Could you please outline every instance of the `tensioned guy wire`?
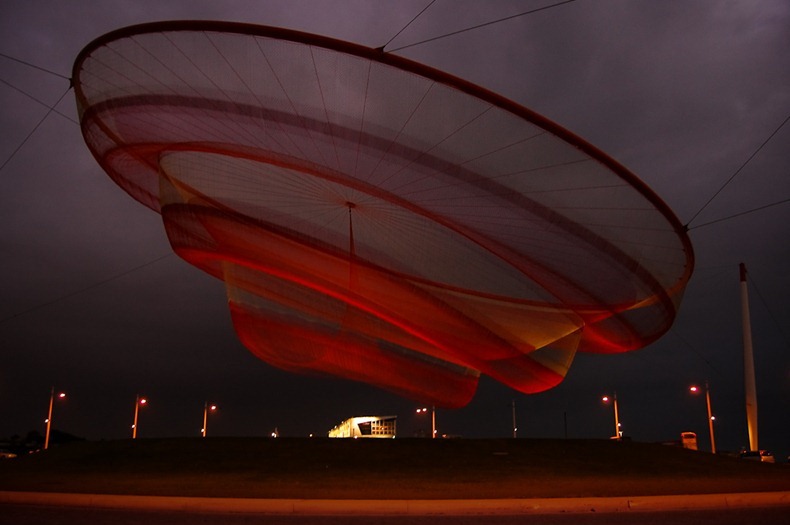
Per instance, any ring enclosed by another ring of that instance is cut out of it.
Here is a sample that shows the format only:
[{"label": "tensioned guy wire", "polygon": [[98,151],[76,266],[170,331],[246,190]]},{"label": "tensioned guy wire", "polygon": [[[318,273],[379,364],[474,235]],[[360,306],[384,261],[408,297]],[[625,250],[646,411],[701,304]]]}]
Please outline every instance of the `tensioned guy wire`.
[{"label": "tensioned guy wire", "polygon": [[4,84],[10,88],[29,98],[34,101],[43,106],[49,108],[53,112],[59,115],[77,125],[79,125],[79,123],[71,117],[59,111],[53,106],[52,106],[21,89],[6,81],[7,80],[0,79],[0,83]]},{"label": "tensioned guy wire", "polygon": [[416,15],[399,31],[392,37],[382,46],[379,49],[383,51],[386,47],[388,45],[396,38],[407,28],[420,16],[437,0],[431,0],[431,2],[427,5]]},{"label": "tensioned guy wire", "polygon": [[59,98],[57,101],[47,112],[39,121],[35,126],[28,134],[22,142],[20,143],[3,163],[0,167],[1,172],[5,167],[16,154],[25,144],[40,126],[48,117],[52,113],[54,112],[54,109],[71,89],[70,85]]},{"label": "tensioned guy wire", "polygon": [[[767,139],[760,144],[760,145],[733,174],[708,200],[692,217],[686,224],[686,230],[694,229],[689,226],[697,217],[724,189],[745,167],[762,149],[784,126],[790,119],[790,114],[784,120],[770,135]],[[740,213],[697,226],[696,228],[749,213],[787,202],[790,198],[785,200],[757,208]]]},{"label": "tensioned guy wire", "polygon": [[0,52],[0,56],[27,66],[50,74],[67,80],[71,81],[70,77],[61,74],[30,63],[14,57],[5,54]]},{"label": "tensioned guy wire", "polygon": [[487,22],[449,33],[441,35],[417,42],[396,48],[389,51],[390,53],[395,52],[412,47],[470,31],[502,22],[530,14],[546,10],[555,7],[574,2],[577,0],[566,0],[557,3],[530,10],[520,13],[512,15],[499,19]]},{"label": "tensioned guy wire", "polygon": [[76,290],[18,312],[10,315],[4,318],[0,319],[0,325],[22,316],[81,294],[99,287],[152,265],[160,261],[175,255],[171,252],[114,275]]},{"label": "tensioned guy wire", "polygon": [[702,227],[714,224],[745,215],[790,202],[790,198],[786,198],[777,202],[771,203],[734,214],[704,223],[691,227],[686,226],[688,231],[689,231],[701,228]]}]

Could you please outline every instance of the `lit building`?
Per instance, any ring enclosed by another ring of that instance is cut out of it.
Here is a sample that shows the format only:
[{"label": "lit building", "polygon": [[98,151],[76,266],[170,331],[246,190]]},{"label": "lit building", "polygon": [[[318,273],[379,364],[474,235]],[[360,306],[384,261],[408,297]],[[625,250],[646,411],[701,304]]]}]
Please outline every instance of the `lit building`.
[{"label": "lit building", "polygon": [[395,438],[396,434],[396,424],[397,416],[361,416],[347,419],[337,425],[327,433],[329,438]]}]

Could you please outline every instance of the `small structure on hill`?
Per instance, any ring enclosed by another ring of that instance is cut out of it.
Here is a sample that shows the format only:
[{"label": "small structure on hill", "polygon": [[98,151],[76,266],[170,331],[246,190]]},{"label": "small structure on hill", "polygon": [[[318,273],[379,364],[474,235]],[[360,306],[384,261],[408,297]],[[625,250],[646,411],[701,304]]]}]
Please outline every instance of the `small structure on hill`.
[{"label": "small structure on hill", "polygon": [[397,416],[360,416],[350,418],[341,422],[328,432],[328,437],[333,438],[396,438],[396,428]]}]

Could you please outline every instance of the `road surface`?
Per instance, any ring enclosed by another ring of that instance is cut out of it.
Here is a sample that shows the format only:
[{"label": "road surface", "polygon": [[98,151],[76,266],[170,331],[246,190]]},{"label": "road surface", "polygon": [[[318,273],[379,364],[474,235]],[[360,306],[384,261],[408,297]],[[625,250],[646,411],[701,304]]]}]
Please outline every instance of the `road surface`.
[{"label": "road surface", "polygon": [[91,508],[59,507],[7,504],[0,504],[0,525],[39,525],[43,523],[58,525],[130,525],[134,524],[155,525],[230,525],[252,524],[281,525],[511,525],[527,523],[545,525],[695,525],[701,524],[732,525],[767,525],[787,523],[790,507],[754,508],[715,510],[671,511],[555,514],[510,516],[279,516],[250,514],[166,512]]}]

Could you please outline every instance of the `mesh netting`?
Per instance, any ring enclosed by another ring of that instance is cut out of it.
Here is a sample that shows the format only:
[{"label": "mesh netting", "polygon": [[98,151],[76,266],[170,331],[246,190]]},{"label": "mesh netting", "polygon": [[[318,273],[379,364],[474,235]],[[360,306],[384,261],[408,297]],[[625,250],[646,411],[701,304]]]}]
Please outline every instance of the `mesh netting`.
[{"label": "mesh netting", "polygon": [[170,22],[123,29],[94,41],[78,57],[73,74],[84,138],[102,167],[131,196],[161,214],[172,247],[184,259],[226,282],[233,321],[242,343],[263,360],[290,371],[330,374],[374,384],[409,397],[441,406],[461,406],[471,399],[481,372],[525,393],[538,392],[559,384],[577,351],[620,352],[642,347],[662,335],[671,325],[694,262],[690,242],[674,215],[642,182],[608,156],[539,115],[467,82],[401,58],[352,44],[276,28],[205,22]]}]

